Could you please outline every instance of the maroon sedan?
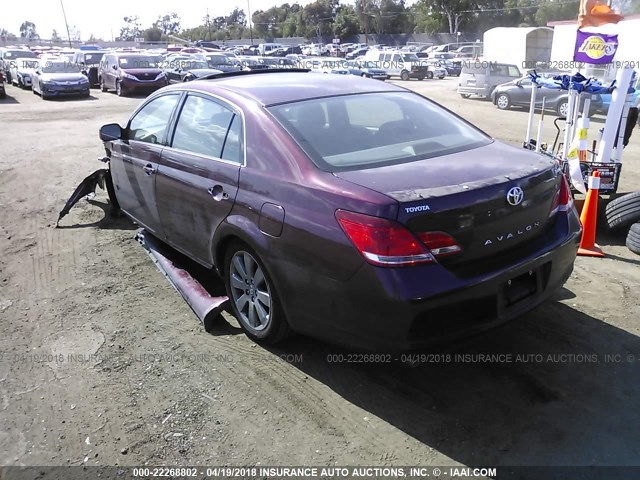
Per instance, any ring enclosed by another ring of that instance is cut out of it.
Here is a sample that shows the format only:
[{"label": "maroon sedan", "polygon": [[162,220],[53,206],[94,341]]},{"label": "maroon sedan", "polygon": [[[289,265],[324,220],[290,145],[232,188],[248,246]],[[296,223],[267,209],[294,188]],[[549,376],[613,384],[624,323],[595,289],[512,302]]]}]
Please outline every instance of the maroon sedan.
[{"label": "maroon sedan", "polygon": [[275,343],[294,331],[352,346],[407,349],[486,329],[530,311],[562,286],[572,270],[582,229],[565,179],[555,161],[526,150],[503,145],[438,104],[399,86],[351,76],[265,70],[230,74],[163,88],[144,101],[124,128],[112,123],[101,128],[101,137],[110,153],[110,168],[118,204],[131,219],[174,248],[223,276],[234,314],[247,334],[256,341]]}]

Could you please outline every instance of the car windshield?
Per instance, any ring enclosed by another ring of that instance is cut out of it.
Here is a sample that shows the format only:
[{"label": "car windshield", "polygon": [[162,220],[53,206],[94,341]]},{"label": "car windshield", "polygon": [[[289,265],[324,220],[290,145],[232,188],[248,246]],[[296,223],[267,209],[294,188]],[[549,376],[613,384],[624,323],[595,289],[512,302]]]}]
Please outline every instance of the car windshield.
[{"label": "car windshield", "polygon": [[85,63],[88,64],[98,64],[102,58],[104,54],[104,52],[97,52],[95,53],[85,54]]},{"label": "car windshield", "polygon": [[414,54],[403,54],[402,56],[402,60],[405,62],[418,62],[421,60]]},{"label": "car windshield", "polygon": [[327,171],[333,171],[369,168],[397,163],[405,163],[445,155],[478,147],[493,142],[488,136],[452,113],[419,95],[409,92],[379,92],[323,98],[272,106],[268,109],[305,151],[318,167]]},{"label": "car windshield", "polygon": [[211,56],[207,57],[209,65],[233,65],[233,64],[232,60],[228,57],[223,55],[214,55],[216,56]]},{"label": "car windshield", "polygon": [[161,57],[147,56],[126,56],[118,58],[120,68],[157,68],[161,61]]},{"label": "car windshield", "polygon": [[35,69],[39,66],[39,61],[37,60],[31,59],[19,58],[14,61],[14,62],[17,67],[17,68],[28,69]]},{"label": "car windshield", "polygon": [[13,59],[18,58],[37,58],[37,54],[31,51],[27,50],[16,50],[12,51],[6,51],[3,56],[3,58],[7,59],[9,58]]},{"label": "car windshield", "polygon": [[76,65],[69,62],[56,62],[46,61],[42,69],[42,73],[80,73],[80,68]]}]

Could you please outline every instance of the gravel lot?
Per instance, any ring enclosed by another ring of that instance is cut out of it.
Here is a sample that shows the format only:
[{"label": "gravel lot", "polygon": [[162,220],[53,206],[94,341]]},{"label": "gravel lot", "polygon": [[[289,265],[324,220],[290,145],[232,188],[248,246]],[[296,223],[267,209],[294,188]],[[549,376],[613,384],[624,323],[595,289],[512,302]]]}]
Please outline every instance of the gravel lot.
[{"label": "gravel lot", "polygon": [[[92,202],[82,200],[55,230],[57,214],[79,181],[102,165],[94,159],[104,153],[97,132],[102,123],[124,122],[141,98],[123,98],[93,90],[91,99],[43,101],[29,91],[7,86],[8,97],[0,105],[0,465],[366,465],[638,465],[640,448],[640,258],[627,250],[623,239],[599,233],[598,239],[608,255],[606,259],[578,258],[573,277],[553,301],[496,331],[425,355],[418,365],[330,362],[327,355],[347,352],[317,341],[297,336],[279,349],[267,350],[250,342],[228,315],[208,333],[134,240],[135,227],[125,219],[109,218],[106,193],[100,189]],[[524,110],[500,112],[488,101],[461,98],[455,94],[456,78],[400,82],[434,99],[500,139],[517,145],[523,140],[527,115]],[[640,132],[636,131],[625,154],[621,191],[639,190]],[[504,354],[501,361],[485,362],[488,354]],[[546,138],[552,140],[553,125],[548,121]]]}]

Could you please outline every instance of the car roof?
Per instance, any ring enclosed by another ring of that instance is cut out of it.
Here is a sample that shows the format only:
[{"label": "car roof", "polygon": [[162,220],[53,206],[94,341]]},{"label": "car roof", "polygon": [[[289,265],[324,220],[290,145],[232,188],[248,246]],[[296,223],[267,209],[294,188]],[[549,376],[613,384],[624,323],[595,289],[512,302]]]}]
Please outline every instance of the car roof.
[{"label": "car roof", "polygon": [[343,95],[378,92],[407,92],[404,88],[391,84],[354,76],[348,78],[338,75],[325,75],[309,72],[270,72],[266,73],[251,73],[214,79],[189,82],[187,88],[213,93],[218,93],[222,90],[250,99],[264,106],[300,101],[315,98]]}]

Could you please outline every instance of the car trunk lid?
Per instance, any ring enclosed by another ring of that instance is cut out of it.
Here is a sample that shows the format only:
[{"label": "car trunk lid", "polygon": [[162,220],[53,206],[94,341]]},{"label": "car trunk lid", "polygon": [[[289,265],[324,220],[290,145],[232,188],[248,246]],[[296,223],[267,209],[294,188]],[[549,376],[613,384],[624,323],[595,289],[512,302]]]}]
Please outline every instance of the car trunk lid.
[{"label": "car trunk lid", "polygon": [[555,195],[559,188],[559,175],[556,162],[528,151],[518,149],[495,142],[489,145],[464,152],[414,162],[361,170],[337,172],[335,175],[350,182],[376,190],[396,200],[400,206],[397,221],[416,234],[441,231],[451,235],[462,248],[462,252],[451,257],[450,262],[473,261],[512,249],[541,235],[551,224],[549,216]]}]

